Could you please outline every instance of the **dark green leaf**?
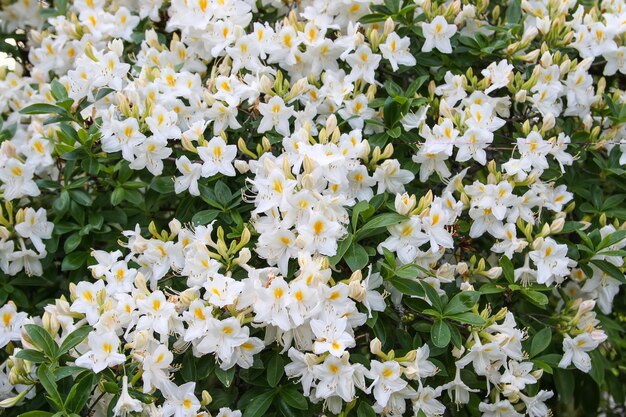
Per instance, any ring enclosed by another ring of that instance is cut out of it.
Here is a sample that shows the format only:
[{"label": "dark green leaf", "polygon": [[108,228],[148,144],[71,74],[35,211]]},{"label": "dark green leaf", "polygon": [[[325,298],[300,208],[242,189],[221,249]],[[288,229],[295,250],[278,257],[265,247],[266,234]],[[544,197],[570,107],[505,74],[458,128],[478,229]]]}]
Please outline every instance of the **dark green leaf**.
[{"label": "dark green leaf", "polygon": [[56,343],[44,328],[34,324],[27,324],[24,326],[28,335],[32,341],[35,346],[45,354],[48,358],[52,359],[56,357],[57,353],[58,347]]},{"label": "dark green leaf", "polygon": [[441,320],[436,320],[433,325],[431,329],[431,336],[433,344],[438,347],[443,348],[447,346],[451,338],[451,334],[450,330],[445,322]]},{"label": "dark green leaf", "polygon": [[93,329],[89,326],[84,326],[75,330],[67,336],[61,344],[59,351],[59,356],[68,352],[73,348],[82,342]]},{"label": "dark green leaf", "polygon": [[284,361],[280,355],[277,353],[272,356],[267,365],[267,381],[271,387],[276,387],[280,381],[284,373]]},{"label": "dark green leaf", "polygon": [[275,393],[274,391],[268,391],[255,397],[249,402],[243,413],[243,417],[260,417],[264,415],[269,408],[273,400]]},{"label": "dark green leaf", "polygon": [[285,387],[279,391],[281,398],[291,407],[300,410],[308,410],[308,403],[306,399],[303,394],[299,392],[296,388],[292,387]]},{"label": "dark green leaf", "polygon": [[361,269],[365,267],[369,261],[369,257],[366,251],[362,246],[357,243],[353,243],[348,249],[345,254],[344,258],[346,262],[352,271],[356,271]]},{"label": "dark green leaf", "polygon": [[531,344],[530,353],[530,357],[533,358],[544,351],[550,344],[552,337],[552,333],[550,328],[546,327],[539,331],[533,338]]},{"label": "dark green leaf", "polygon": [[94,384],[96,381],[96,376],[92,371],[87,371],[75,381],[65,401],[65,407],[69,412],[78,413],[83,409],[89,398]]}]

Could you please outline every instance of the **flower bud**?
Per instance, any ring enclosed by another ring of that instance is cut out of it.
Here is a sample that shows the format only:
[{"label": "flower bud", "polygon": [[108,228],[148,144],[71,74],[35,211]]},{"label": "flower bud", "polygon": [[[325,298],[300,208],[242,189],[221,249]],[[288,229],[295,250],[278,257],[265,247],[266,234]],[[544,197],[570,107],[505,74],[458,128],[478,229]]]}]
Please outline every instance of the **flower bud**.
[{"label": "flower bud", "polygon": [[191,288],[189,288],[184,291],[180,293],[180,299],[179,297],[181,304],[185,307],[189,307],[189,306],[194,300],[198,299],[199,295],[197,291]]},{"label": "flower bud", "polygon": [[381,341],[377,338],[374,338],[370,343],[370,350],[372,354],[379,356],[383,355],[382,349],[382,345]]},{"label": "flower bud", "polygon": [[213,400],[211,396],[208,391],[204,390],[203,390],[201,394],[202,401],[201,404],[202,406],[206,406],[210,404]]},{"label": "flower bud", "polygon": [[407,193],[401,194],[396,194],[395,203],[395,209],[397,213],[404,215],[408,215],[416,206],[416,199],[415,195],[410,195]]}]

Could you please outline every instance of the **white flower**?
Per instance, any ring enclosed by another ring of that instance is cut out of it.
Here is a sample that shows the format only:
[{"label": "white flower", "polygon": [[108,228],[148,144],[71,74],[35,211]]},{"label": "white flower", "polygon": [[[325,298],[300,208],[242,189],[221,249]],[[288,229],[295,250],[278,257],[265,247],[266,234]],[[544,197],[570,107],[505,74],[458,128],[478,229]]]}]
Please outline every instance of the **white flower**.
[{"label": "white flower", "polygon": [[558,365],[561,368],[566,368],[572,363],[581,371],[587,373],[590,371],[592,366],[591,359],[588,352],[597,348],[600,342],[594,339],[589,333],[585,332],[572,339],[569,335],[565,335],[563,342],[564,355]]},{"label": "white flower", "polygon": [[40,191],[33,179],[34,171],[33,167],[23,163],[12,157],[4,166],[0,165],[0,179],[3,187],[4,199],[8,201],[25,196],[35,197],[40,195]]},{"label": "white flower", "polygon": [[373,395],[377,402],[381,406],[386,406],[392,393],[401,391],[403,389],[407,386],[407,382],[403,380],[402,381],[400,364],[395,361],[389,361],[382,363],[376,360],[371,360],[371,369],[368,375],[373,381],[369,389],[373,389]]},{"label": "white flower", "polygon": [[314,343],[313,348],[313,353],[320,355],[326,352],[340,358],[346,349],[355,346],[355,340],[350,334],[346,332],[347,322],[347,318],[341,318],[330,322],[325,322],[321,320],[311,320],[310,324],[311,328],[317,339]]},{"label": "white flower", "polygon": [[259,113],[263,116],[259,125],[258,130],[259,133],[263,133],[268,131],[273,128],[279,133],[285,136],[289,136],[290,132],[289,125],[289,118],[295,116],[295,112],[292,107],[286,105],[282,98],[278,96],[274,96],[266,103],[260,103],[258,107]]},{"label": "white flower", "polygon": [[146,393],[150,392],[154,388],[161,388],[172,382],[168,379],[169,374],[168,369],[173,360],[173,355],[165,345],[158,345],[155,349],[147,353],[143,360],[142,365],[143,392]]},{"label": "white flower", "polygon": [[79,282],[76,287],[75,297],[76,297],[70,308],[71,311],[85,314],[88,322],[90,325],[94,325],[98,320],[100,316],[99,309],[98,294],[104,290],[104,283],[101,279],[94,283],[90,283],[85,281]]},{"label": "white flower", "polygon": [[534,262],[537,267],[537,282],[541,284],[550,285],[554,282],[558,284],[563,283],[564,278],[570,274],[570,267],[575,266],[575,262],[567,257],[567,245],[562,244],[558,244],[552,238],[549,237],[535,241],[534,245],[535,249],[529,253],[530,259]]},{"label": "white flower", "polygon": [[406,37],[400,38],[394,31],[387,36],[385,43],[380,45],[379,47],[383,57],[389,61],[394,71],[398,69],[398,64],[409,66],[414,66],[416,63],[415,57],[409,52],[410,40]]},{"label": "white flower", "polygon": [[137,412],[141,412],[143,409],[143,403],[137,399],[131,397],[128,391],[128,378],[124,374],[122,384],[122,389],[118,400],[113,410],[115,416],[125,417]]},{"label": "white flower", "polygon": [[448,24],[446,20],[443,16],[436,16],[431,22],[422,24],[422,29],[425,39],[424,45],[422,47],[422,52],[430,52],[434,48],[438,49],[440,52],[450,54],[452,50],[450,42],[450,38],[456,33],[457,27],[453,24]]},{"label": "white flower", "polygon": [[197,413],[200,408],[200,403],[194,394],[196,382],[189,382],[177,387],[174,383],[165,384],[162,390],[166,400],[163,405],[162,412],[164,417],[174,416],[175,417],[196,417]]},{"label": "white flower", "polygon": [[98,373],[108,367],[123,364],[126,359],[125,355],[118,352],[120,344],[119,337],[113,332],[100,333],[92,332],[88,336],[88,341],[89,351],[76,359],[75,363],[78,366],[90,369],[94,372]]},{"label": "white flower", "polygon": [[47,221],[45,209],[41,208],[36,211],[31,208],[27,208],[24,213],[24,217],[23,221],[15,225],[16,232],[21,236],[25,238],[29,238],[37,250],[41,253],[45,251],[45,248],[42,239],[50,239],[54,224]]},{"label": "white flower", "polygon": [[227,176],[235,176],[235,172],[232,163],[237,153],[237,147],[234,145],[227,145],[221,137],[217,136],[210,140],[206,146],[198,147],[198,154],[204,163],[202,167],[202,177],[209,177],[220,173]]},{"label": "white flower", "polygon": [[231,360],[235,347],[240,346],[248,340],[249,336],[249,327],[242,327],[236,318],[232,317],[222,320],[211,318],[207,319],[207,332],[205,337],[197,344],[197,351],[204,354],[209,353],[215,353],[219,361],[223,362],[223,364],[231,364]]},{"label": "white flower", "polygon": [[429,346],[425,344],[421,347],[415,350],[415,359],[410,362],[401,362],[401,365],[405,366],[404,374],[407,378],[418,381],[421,386],[422,379],[434,376],[437,373],[438,369],[432,362],[428,361],[428,359],[430,352]]},{"label": "white flower", "polygon": [[457,365],[454,380],[444,385],[442,388],[448,391],[448,394],[451,400],[456,404],[465,404],[469,403],[470,397],[470,392],[479,392],[480,390],[476,389],[472,389],[463,382],[460,375],[460,369]]},{"label": "white flower", "polygon": [[178,169],[183,175],[180,177],[176,177],[174,185],[175,185],[175,192],[178,194],[188,189],[190,194],[198,197],[200,193],[198,186],[198,180],[201,176],[202,170],[202,165],[196,163],[192,163],[186,156],[183,156],[175,161]]},{"label": "white flower", "polygon": [[20,332],[24,323],[28,316],[25,312],[17,312],[17,308],[13,302],[9,302],[0,308],[0,348],[2,348],[12,341],[18,341],[22,338]]}]

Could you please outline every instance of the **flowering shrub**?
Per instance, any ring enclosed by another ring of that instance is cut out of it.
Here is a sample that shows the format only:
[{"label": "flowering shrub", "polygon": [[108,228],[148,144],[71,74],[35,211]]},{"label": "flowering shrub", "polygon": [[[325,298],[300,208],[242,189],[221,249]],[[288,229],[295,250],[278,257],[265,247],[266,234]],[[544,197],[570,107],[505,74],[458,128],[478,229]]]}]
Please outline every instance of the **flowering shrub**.
[{"label": "flowering shrub", "polygon": [[232,0],[52,1],[2,1],[0,48],[7,55],[0,73],[0,191],[4,199],[0,213],[0,404],[6,416],[199,416],[236,417],[337,415],[342,416],[480,416],[484,417],[622,415],[625,401],[625,306],[623,294],[626,235],[626,98],[623,89],[626,71],[626,8],[623,1],[519,0],[498,1],[364,0]]}]

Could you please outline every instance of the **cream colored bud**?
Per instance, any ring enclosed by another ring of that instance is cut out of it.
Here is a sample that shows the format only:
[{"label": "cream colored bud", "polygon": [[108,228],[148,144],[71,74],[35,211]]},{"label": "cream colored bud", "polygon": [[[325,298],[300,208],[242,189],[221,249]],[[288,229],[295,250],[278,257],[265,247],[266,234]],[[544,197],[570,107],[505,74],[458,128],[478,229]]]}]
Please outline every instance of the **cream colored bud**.
[{"label": "cream colored bud", "polygon": [[266,75],[262,75],[259,84],[259,91],[264,94],[270,94],[272,93],[273,83],[271,79],[267,76]]},{"label": "cream colored bud", "polygon": [[397,213],[404,215],[408,215],[416,206],[416,195],[410,195],[407,193],[401,194],[397,194],[395,200],[395,209]]},{"label": "cream colored bud", "polygon": [[178,235],[182,227],[181,222],[177,219],[172,219],[168,224],[171,234],[172,237]]},{"label": "cream colored bud", "polygon": [[17,158],[17,153],[16,148],[14,143],[9,141],[5,141],[1,143],[0,148],[0,154],[3,154],[10,158]]},{"label": "cream colored bud", "polygon": [[201,404],[202,406],[206,406],[210,404],[213,400],[211,396],[208,391],[204,390],[203,390],[201,394],[202,401]]},{"label": "cream colored bud", "polygon": [[527,97],[527,90],[521,90],[516,93],[514,100],[519,103],[523,103],[526,101]]},{"label": "cream colored bud", "polygon": [[551,223],[550,228],[550,234],[554,234],[558,233],[562,231],[564,226],[565,220],[564,218],[557,218]]},{"label": "cream colored bud", "polygon": [[370,349],[371,353],[375,355],[379,355],[379,356],[383,354],[382,349],[382,345],[381,341],[377,338],[374,338],[370,343]]},{"label": "cream colored bud", "polygon": [[548,113],[543,119],[542,127],[541,132],[546,132],[551,129],[555,126],[556,122],[554,115],[552,113]]},{"label": "cream colored bud", "polygon": [[179,300],[180,298],[180,303],[185,307],[189,307],[190,304],[195,300],[199,298],[199,295],[196,289],[189,288],[180,293]]},{"label": "cream colored bud", "polygon": [[521,59],[525,62],[529,63],[533,63],[536,62],[540,52],[537,48],[536,50],[530,52],[522,56]]},{"label": "cream colored bud", "polygon": [[146,294],[150,294],[150,292],[147,287],[147,282],[145,276],[140,272],[138,272],[135,277],[135,284],[136,288],[137,288]]},{"label": "cream colored bud", "polygon": [[561,63],[559,67],[560,75],[563,76],[569,72],[571,68],[572,63],[570,59],[567,59]]},{"label": "cream colored bud", "polygon": [[249,261],[251,258],[251,252],[249,248],[242,248],[239,252],[239,257],[238,255],[237,261],[238,265],[246,265]]},{"label": "cream colored bud", "polygon": [[50,314],[48,312],[44,312],[42,319],[42,323],[44,328],[48,333],[52,335],[56,335],[61,327],[59,322],[56,317],[56,315]]},{"label": "cream colored bud", "polygon": [[388,17],[385,22],[384,25],[384,35],[388,35],[392,32],[393,32],[395,28],[395,24],[392,18],[390,17]]},{"label": "cream colored bud", "polygon": [[72,282],[69,284],[70,298],[72,301],[76,300],[76,291],[77,287],[75,283]]},{"label": "cream colored bud", "polygon": [[461,291],[475,291],[475,290],[472,284],[466,281],[463,281],[460,286]]},{"label": "cream colored bud", "polygon": [[454,358],[459,359],[463,355],[465,351],[465,347],[463,346],[459,347],[461,348],[453,347],[452,350],[452,354]]},{"label": "cream colored bud", "polygon": [[493,267],[483,273],[488,278],[494,280],[492,279],[497,279],[502,273],[502,268],[500,267]]},{"label": "cream colored bud", "polygon": [[335,129],[337,126],[337,119],[335,115],[336,114],[331,114],[327,119],[325,124],[325,128],[327,132],[333,132],[334,134]]},{"label": "cream colored bud", "polygon": [[595,308],[596,302],[595,300],[585,300],[580,303],[578,310],[578,314],[582,315],[588,312],[591,312]]},{"label": "cream colored bud", "polygon": [[524,44],[531,42],[537,35],[538,31],[536,27],[532,27],[524,33],[521,42]]},{"label": "cream colored bud", "polygon": [[594,60],[594,58],[592,57],[591,57],[583,59],[577,66],[577,69],[581,68],[586,71],[588,71],[590,67]]},{"label": "cream colored bud", "polygon": [[440,101],[439,108],[439,113],[445,117],[451,119],[455,118],[454,117],[454,111],[451,106],[447,103],[445,99],[441,99]]},{"label": "cream colored bud", "polygon": [[121,39],[114,39],[108,43],[108,49],[115,53],[118,57],[121,57],[123,53],[124,49],[124,45]]},{"label": "cream colored bud", "polygon": [[244,174],[250,171],[250,170],[249,166],[247,162],[242,160],[235,160],[234,162],[234,166],[237,171],[241,174]]},{"label": "cream colored bud", "polygon": [[546,68],[552,65],[553,61],[553,59],[551,53],[548,51],[541,56],[540,63],[544,68]]},{"label": "cream colored bud", "polygon": [[359,281],[350,281],[348,286],[349,292],[349,297],[358,302],[362,302],[365,297],[366,293],[366,291]]},{"label": "cream colored bud", "polygon": [[460,275],[464,275],[468,273],[469,268],[466,262],[459,262],[456,266],[456,272]]},{"label": "cream colored bud", "polygon": [[535,379],[539,380],[543,376],[544,370],[540,368],[531,372],[531,374]]}]

